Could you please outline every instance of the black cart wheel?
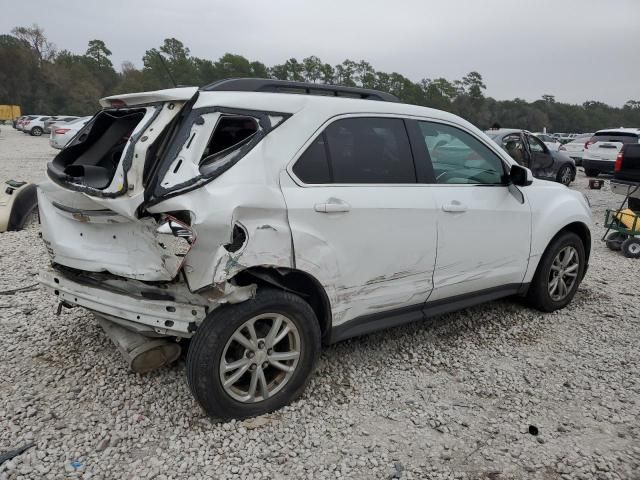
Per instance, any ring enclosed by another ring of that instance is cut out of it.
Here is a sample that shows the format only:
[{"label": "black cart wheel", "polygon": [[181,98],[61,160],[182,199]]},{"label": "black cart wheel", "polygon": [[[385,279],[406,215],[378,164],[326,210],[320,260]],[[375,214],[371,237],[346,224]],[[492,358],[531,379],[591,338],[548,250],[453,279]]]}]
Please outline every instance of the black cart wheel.
[{"label": "black cart wheel", "polygon": [[320,328],[315,314],[307,302],[297,295],[283,291],[264,288],[259,290],[255,298],[241,303],[225,305],[214,310],[200,326],[191,342],[187,359],[187,375],[189,386],[196,399],[210,416],[219,419],[240,419],[263,414],[281,408],[296,399],[302,392],[313,371],[320,352]]},{"label": "black cart wheel", "polygon": [[622,244],[622,251],[625,257],[630,258],[640,258],[640,238],[634,237],[628,237]]},{"label": "black cart wheel", "polygon": [[619,232],[611,232],[606,238],[606,246],[611,250],[617,251],[621,250],[622,244],[627,237],[626,235]]}]

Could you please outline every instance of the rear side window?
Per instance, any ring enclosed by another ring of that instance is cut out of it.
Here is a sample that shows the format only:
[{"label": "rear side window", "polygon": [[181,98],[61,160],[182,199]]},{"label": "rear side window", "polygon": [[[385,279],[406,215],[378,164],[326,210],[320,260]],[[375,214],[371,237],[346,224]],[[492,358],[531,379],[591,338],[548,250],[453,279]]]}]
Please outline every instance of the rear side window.
[{"label": "rear side window", "polygon": [[205,165],[221,157],[245,143],[257,132],[259,128],[256,118],[245,116],[222,116],[214,129],[200,161],[200,165]]},{"label": "rear side window", "polygon": [[416,183],[415,169],[406,129],[403,119],[369,117],[343,119],[332,123],[307,149],[293,167],[294,173],[306,183],[380,184],[389,183]]},{"label": "rear side window", "polygon": [[638,143],[638,135],[630,132],[598,132],[592,137],[591,142],[617,142],[625,144],[634,143]]}]

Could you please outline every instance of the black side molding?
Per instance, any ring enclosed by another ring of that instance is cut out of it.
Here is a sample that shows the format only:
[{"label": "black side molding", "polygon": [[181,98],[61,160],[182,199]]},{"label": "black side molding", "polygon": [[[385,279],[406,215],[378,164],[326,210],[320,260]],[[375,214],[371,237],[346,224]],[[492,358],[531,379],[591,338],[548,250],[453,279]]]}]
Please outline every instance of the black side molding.
[{"label": "black side molding", "polygon": [[480,291],[425,303],[374,314],[361,316],[331,328],[329,343],[335,343],[353,337],[362,335],[420,320],[425,320],[429,318],[512,295],[525,295],[530,284],[510,284]]}]

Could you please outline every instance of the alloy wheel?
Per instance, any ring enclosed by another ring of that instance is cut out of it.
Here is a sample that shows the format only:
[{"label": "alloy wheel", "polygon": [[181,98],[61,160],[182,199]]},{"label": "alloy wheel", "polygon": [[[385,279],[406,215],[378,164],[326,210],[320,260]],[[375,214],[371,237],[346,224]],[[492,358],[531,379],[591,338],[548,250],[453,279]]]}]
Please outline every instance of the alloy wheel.
[{"label": "alloy wheel", "polygon": [[297,367],[301,352],[300,334],[293,321],[283,314],[269,313],[255,316],[244,323],[236,330],[226,344],[222,354],[219,370],[220,381],[226,393],[235,400],[244,403],[253,403],[265,400],[279,392],[290,380]]},{"label": "alloy wheel", "polygon": [[568,296],[577,280],[579,269],[579,256],[575,247],[571,246],[566,246],[559,251],[553,261],[550,270],[548,284],[548,291],[550,296],[553,301],[561,301]]}]

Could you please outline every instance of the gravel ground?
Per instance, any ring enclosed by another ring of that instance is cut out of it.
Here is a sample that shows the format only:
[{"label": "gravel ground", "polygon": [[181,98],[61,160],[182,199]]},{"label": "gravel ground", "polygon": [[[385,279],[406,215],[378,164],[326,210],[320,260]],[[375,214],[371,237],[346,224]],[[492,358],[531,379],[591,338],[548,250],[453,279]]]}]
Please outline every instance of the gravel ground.
[{"label": "gravel ground", "polygon": [[[38,289],[0,297],[0,452],[34,441],[35,447],[0,466],[0,479],[35,478],[320,478],[605,479],[640,479],[640,326],[637,289],[640,282],[640,262],[623,258],[596,240],[588,274],[571,306],[557,313],[543,315],[512,300],[499,301],[441,317],[431,323],[415,324],[348,341],[325,349],[315,375],[301,400],[278,412],[244,422],[212,423],[192,398],[186,384],[184,361],[144,376],[128,373],[122,358],[88,313],[76,308],[55,317],[55,299]],[[0,234],[0,291],[33,284],[48,261],[35,224],[23,231]],[[29,137],[5,126],[0,134],[0,177],[34,181],[42,176],[46,162],[54,153],[44,138]],[[580,172],[573,188],[584,190],[593,204],[597,238],[602,235],[603,209],[621,201],[607,189],[587,192],[585,176]]]}]

